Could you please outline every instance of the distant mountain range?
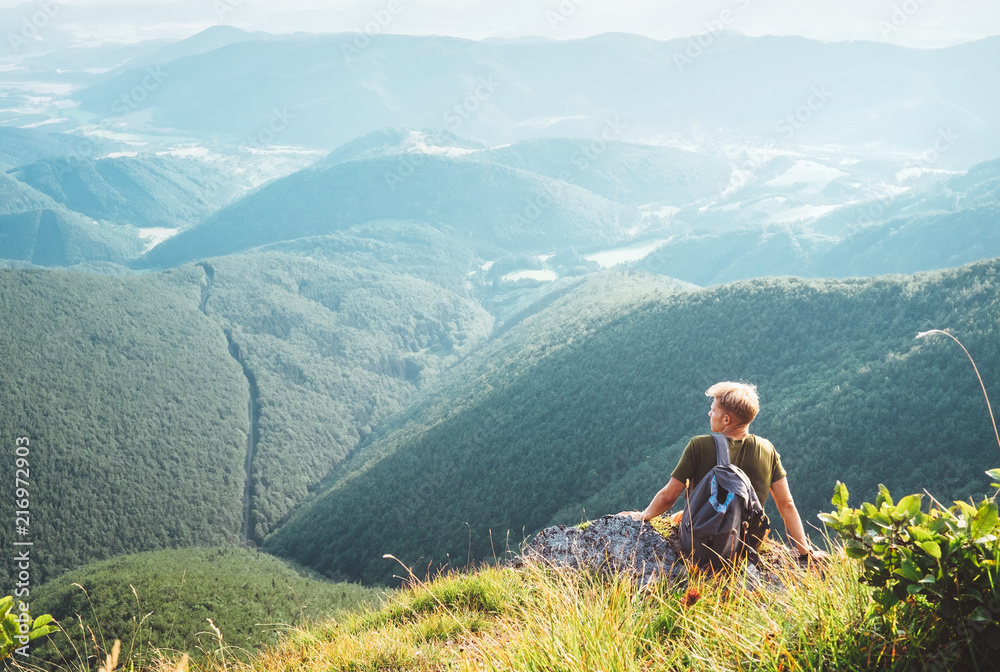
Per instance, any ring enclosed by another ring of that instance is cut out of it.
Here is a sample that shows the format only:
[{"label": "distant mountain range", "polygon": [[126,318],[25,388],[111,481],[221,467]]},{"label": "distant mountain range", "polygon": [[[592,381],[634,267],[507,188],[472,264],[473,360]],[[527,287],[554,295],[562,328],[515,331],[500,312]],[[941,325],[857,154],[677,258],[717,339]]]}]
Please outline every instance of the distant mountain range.
[{"label": "distant mountain range", "polygon": [[[632,35],[610,34],[570,41],[530,40],[476,42],[454,38],[375,35],[364,49],[344,54],[352,35],[270,37],[217,30],[119,69],[117,76],[74,94],[85,110],[101,116],[120,115],[112,106],[123,100],[130,111],[151,110],[153,123],[198,134],[223,134],[244,142],[284,114],[275,141],[332,148],[381,127],[442,128],[494,144],[552,135],[627,140],[680,135],[712,144],[735,134],[771,140],[774,145],[880,145],[920,152],[938,147],[943,165],[966,165],[1000,155],[996,69],[1000,40],[994,38],[946,49],[918,50],[864,42],[824,43],[793,37],[752,38],[733,33],[714,34],[711,44],[692,57],[687,40],[660,42]],[[145,68],[155,60],[160,74],[151,81]],[[943,132],[953,136],[945,152],[938,137]],[[129,100],[136,89],[149,89]]]}]

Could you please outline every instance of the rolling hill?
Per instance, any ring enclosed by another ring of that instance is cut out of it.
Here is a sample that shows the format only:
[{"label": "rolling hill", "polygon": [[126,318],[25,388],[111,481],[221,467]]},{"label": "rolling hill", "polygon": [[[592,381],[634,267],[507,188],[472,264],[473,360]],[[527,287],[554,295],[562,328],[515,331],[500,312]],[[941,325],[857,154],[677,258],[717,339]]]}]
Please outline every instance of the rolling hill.
[{"label": "rolling hill", "polygon": [[[37,584],[93,561],[161,548],[252,543],[268,534],[361,439],[398,410],[419,389],[476,348],[491,330],[493,319],[470,300],[431,283],[396,274],[348,268],[327,262],[271,252],[217,259],[167,272],[116,278],[62,271],[0,269],[1,355],[7,364],[0,382],[0,430],[10,437],[28,436],[32,446],[32,534],[48,541],[31,574]],[[10,541],[12,530],[0,531],[0,541]]]},{"label": "rolling hill", "polygon": [[351,268],[393,272],[418,278],[441,286],[461,296],[470,294],[468,272],[475,267],[475,254],[465,242],[440,230],[419,222],[396,220],[381,220],[328,235],[307,237],[273,243],[252,250],[258,252],[277,252],[302,256]]},{"label": "rolling hill", "polygon": [[692,204],[721,194],[729,184],[732,169],[726,160],[671,147],[661,147],[613,141],[559,138],[524,141],[475,153],[475,157],[569,182],[615,202],[636,206],[651,203],[679,206]]},{"label": "rolling hill", "polygon": [[17,128],[6,126],[0,126],[0,169],[6,170],[37,161],[65,156],[91,157],[110,152],[120,147],[119,143],[103,139],[87,138],[61,133],[49,133],[41,130]]},{"label": "rolling hill", "polygon": [[50,197],[27,185],[5,174],[0,174],[0,214],[10,214],[47,208],[54,208],[58,205]]},{"label": "rolling hill", "polygon": [[177,157],[146,154],[88,159],[73,157],[46,159],[24,165],[8,173],[67,208],[93,219],[140,228],[157,227],[177,228],[190,226],[242,194],[233,179],[222,171],[201,161]]},{"label": "rolling hill", "polygon": [[56,267],[70,266],[90,262],[108,262],[116,264],[127,264],[141,254],[143,247],[138,231],[133,227],[100,224],[80,215],[53,204],[54,207],[24,211],[14,214],[0,215],[0,258],[29,262],[37,266]]},{"label": "rolling hill", "polygon": [[606,244],[624,237],[628,228],[638,223],[639,213],[633,208],[614,203],[565,182],[495,164],[427,154],[404,155],[351,161],[324,168],[309,168],[274,182],[217,213],[196,227],[174,237],[153,249],[144,260],[153,267],[170,267],[192,259],[225,254],[280,241],[332,233],[377,220],[416,220],[426,222],[452,235],[479,252],[530,250],[557,246]]},{"label": "rolling hill", "polygon": [[333,584],[263,553],[230,547],[216,547],[155,551],[89,564],[32,590],[32,614],[49,613],[62,624],[66,634],[55,634],[43,645],[32,648],[33,663],[48,663],[43,669],[82,663],[75,653],[87,653],[92,648],[79,624],[84,624],[106,642],[123,641],[123,655],[132,647],[132,661],[144,665],[152,664],[159,650],[184,651],[201,662],[219,650],[219,643],[207,619],[220,630],[229,654],[241,657],[268,644],[273,645],[291,628],[377,602],[379,592],[350,584]]},{"label": "rolling hill", "polygon": [[[1000,162],[990,161],[972,167],[967,173],[926,179],[904,184],[897,195],[882,195],[840,205],[829,214],[808,222],[766,223],[766,214],[756,210],[755,192],[733,195],[733,204],[714,208],[718,219],[729,212],[729,228],[688,220],[679,215],[661,235],[661,244],[651,254],[631,264],[634,269],[665,274],[704,286],[771,275],[794,275],[808,277],[851,277],[945,269],[1000,255]],[[646,235],[658,236],[653,230]]]}]

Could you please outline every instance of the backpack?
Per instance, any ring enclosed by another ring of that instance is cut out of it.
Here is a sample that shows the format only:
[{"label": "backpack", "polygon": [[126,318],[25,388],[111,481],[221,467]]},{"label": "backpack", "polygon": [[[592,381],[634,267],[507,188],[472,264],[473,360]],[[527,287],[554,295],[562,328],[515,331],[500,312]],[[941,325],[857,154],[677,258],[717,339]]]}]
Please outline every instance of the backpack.
[{"label": "backpack", "polygon": [[680,539],[683,554],[704,569],[716,569],[733,564],[739,557],[746,557],[755,564],[759,559],[757,552],[769,528],[769,522],[757,495],[745,473],[730,462],[728,441],[723,434],[713,433],[716,444],[717,463],[688,495],[681,522]]}]

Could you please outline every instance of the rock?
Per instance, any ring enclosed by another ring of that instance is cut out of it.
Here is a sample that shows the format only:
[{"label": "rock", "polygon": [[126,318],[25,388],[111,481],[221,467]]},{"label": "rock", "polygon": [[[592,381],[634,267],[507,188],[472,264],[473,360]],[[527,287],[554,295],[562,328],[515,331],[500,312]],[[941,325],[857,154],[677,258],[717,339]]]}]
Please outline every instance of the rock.
[{"label": "rock", "polygon": [[[666,537],[647,522],[641,522],[628,516],[608,515],[591,522],[582,529],[578,526],[556,526],[543,529],[509,564],[518,568],[530,562],[541,562],[551,566],[630,575],[642,585],[665,579],[672,583],[686,580],[687,570],[682,558],[677,528],[673,528]],[[781,589],[784,581],[795,568],[795,562],[788,547],[768,539],[762,549],[759,567],[749,564],[744,567],[744,581],[748,589],[755,589],[763,586]]]},{"label": "rock", "polygon": [[643,584],[667,578],[672,582],[686,578],[687,573],[676,542],[661,535],[651,524],[626,516],[609,515],[593,521],[582,529],[578,527],[557,526],[546,528],[533,539],[512,562],[513,567],[522,566],[528,562],[543,562],[552,566],[588,569],[599,572],[627,574]]}]

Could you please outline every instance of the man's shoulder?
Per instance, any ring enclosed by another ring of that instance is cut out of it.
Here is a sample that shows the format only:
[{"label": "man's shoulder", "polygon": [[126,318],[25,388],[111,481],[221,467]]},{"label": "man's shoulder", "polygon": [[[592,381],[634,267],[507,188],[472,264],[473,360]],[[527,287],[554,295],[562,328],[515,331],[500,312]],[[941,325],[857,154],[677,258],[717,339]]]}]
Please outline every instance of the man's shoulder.
[{"label": "man's shoulder", "polygon": [[763,448],[771,450],[776,452],[774,445],[767,439],[758,435],[752,434],[749,436],[754,439],[757,444]]},{"label": "man's shoulder", "polygon": [[696,449],[704,449],[711,448],[712,451],[715,451],[715,441],[713,435],[710,434],[706,435],[699,435],[692,437],[689,441],[689,447]]},{"label": "man's shoulder", "polygon": [[755,435],[750,435],[755,444],[754,452],[758,455],[760,459],[764,459],[772,461],[776,460],[780,461],[780,454],[774,446],[768,439]]}]

